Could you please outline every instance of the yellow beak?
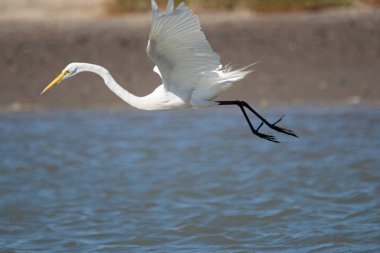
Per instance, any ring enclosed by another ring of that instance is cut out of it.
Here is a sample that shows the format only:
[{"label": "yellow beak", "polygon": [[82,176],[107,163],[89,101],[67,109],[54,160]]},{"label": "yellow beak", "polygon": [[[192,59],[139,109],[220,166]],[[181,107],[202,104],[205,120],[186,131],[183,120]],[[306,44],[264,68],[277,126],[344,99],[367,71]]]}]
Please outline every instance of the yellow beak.
[{"label": "yellow beak", "polygon": [[39,94],[41,95],[46,92],[46,91],[50,89],[57,84],[61,82],[64,77],[68,72],[69,71],[64,71],[56,77],[50,84],[46,86],[42,92]]}]

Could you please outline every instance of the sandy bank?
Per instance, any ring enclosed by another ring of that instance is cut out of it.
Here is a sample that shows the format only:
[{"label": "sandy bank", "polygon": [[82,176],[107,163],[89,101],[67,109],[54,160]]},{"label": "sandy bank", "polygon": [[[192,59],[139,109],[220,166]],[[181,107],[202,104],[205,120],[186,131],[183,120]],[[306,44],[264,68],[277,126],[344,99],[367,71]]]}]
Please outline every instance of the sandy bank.
[{"label": "sandy bank", "polygon": [[[255,72],[222,95],[223,99],[244,99],[255,105],[265,106],[280,105],[344,105],[349,104],[380,105],[380,11],[375,9],[369,10],[354,10],[332,11],[310,14],[306,13],[260,16],[229,14],[201,15],[203,29],[214,50],[219,53],[224,64],[229,63],[239,67],[258,61],[255,67]],[[84,74],[71,79],[45,96],[38,96],[41,90],[67,64],[73,61],[90,62],[105,66],[124,87],[139,95],[147,94],[161,81],[152,71],[153,65],[145,53],[150,23],[150,16],[135,16],[112,18],[68,19],[47,20],[43,19],[30,19],[26,22],[21,20],[0,20],[0,108],[19,110],[34,108],[91,107],[128,107],[108,90],[97,76]]]}]

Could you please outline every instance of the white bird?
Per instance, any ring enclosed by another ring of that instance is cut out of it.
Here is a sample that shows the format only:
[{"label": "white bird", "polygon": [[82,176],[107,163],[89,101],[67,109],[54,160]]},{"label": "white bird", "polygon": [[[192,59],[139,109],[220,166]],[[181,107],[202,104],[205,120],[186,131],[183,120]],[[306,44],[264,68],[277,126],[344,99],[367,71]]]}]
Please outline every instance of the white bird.
[{"label": "white bird", "polygon": [[[87,63],[70,63],[41,93],[45,92],[60,82],[81,72],[92,72],[102,77],[107,87],[123,100],[135,108],[146,110],[173,110],[191,108],[203,108],[220,105],[237,105],[241,110],[253,134],[273,142],[278,142],[274,136],[264,134],[258,131],[263,124],[276,131],[297,137],[292,131],[275,126],[282,118],[271,124],[254,110],[244,101],[213,101],[221,92],[231,87],[233,83],[242,79],[251,72],[247,67],[233,70],[228,66],[222,66],[219,59],[219,55],[213,51],[201,29],[198,17],[182,3],[175,9],[173,0],[169,0],[165,13],[161,13],[155,0],[151,0],[153,19],[147,49],[147,54],[156,65],[153,70],[161,77],[163,83],[147,96],[141,97],[136,96],[127,91],[116,82],[107,69],[101,66]],[[256,129],[247,116],[246,109],[255,114],[262,122]]]}]

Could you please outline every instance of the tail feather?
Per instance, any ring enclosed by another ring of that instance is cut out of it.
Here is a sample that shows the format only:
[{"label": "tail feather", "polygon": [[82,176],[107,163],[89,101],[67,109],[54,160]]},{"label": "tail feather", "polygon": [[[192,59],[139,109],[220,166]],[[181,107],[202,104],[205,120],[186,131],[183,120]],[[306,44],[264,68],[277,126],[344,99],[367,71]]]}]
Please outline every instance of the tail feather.
[{"label": "tail feather", "polygon": [[216,83],[221,84],[227,84],[235,82],[243,79],[249,74],[253,72],[254,70],[250,68],[258,62],[251,64],[242,68],[236,69],[234,71],[230,65],[223,66],[218,72],[219,76],[219,80],[216,81]]},{"label": "tail feather", "polygon": [[248,66],[238,69],[233,70],[231,66],[227,65],[228,66],[223,67],[220,72],[220,81],[219,79],[218,83],[230,83],[235,82],[241,80],[246,77],[249,73],[253,72],[253,70],[251,69],[247,69],[250,67]]}]

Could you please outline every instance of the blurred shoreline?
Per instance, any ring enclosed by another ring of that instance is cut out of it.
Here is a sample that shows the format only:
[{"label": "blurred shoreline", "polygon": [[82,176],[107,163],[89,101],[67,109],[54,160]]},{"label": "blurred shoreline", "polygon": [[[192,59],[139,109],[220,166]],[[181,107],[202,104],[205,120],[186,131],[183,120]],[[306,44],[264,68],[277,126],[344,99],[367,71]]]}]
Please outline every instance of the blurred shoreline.
[{"label": "blurred shoreline", "polygon": [[[312,13],[306,12],[269,15],[259,15],[243,12],[200,14],[202,27],[212,47],[221,57],[222,63],[240,67],[259,61],[254,67],[255,72],[223,94],[219,99],[235,99],[246,100],[254,105],[263,107],[282,106],[365,106],[378,107],[380,103],[380,10],[375,8],[351,8],[330,10]],[[31,18],[23,20],[15,18],[0,18],[0,111],[22,111],[71,108],[96,108],[101,109],[129,107],[107,89],[100,78],[86,73],[70,79],[44,96],[38,94],[68,63],[75,61],[96,63],[108,68],[118,82],[127,89],[141,96],[147,94],[160,83],[160,79],[152,72],[153,64],[145,53],[151,19],[150,14],[132,14],[127,16],[107,17],[98,16],[43,18]]]}]

